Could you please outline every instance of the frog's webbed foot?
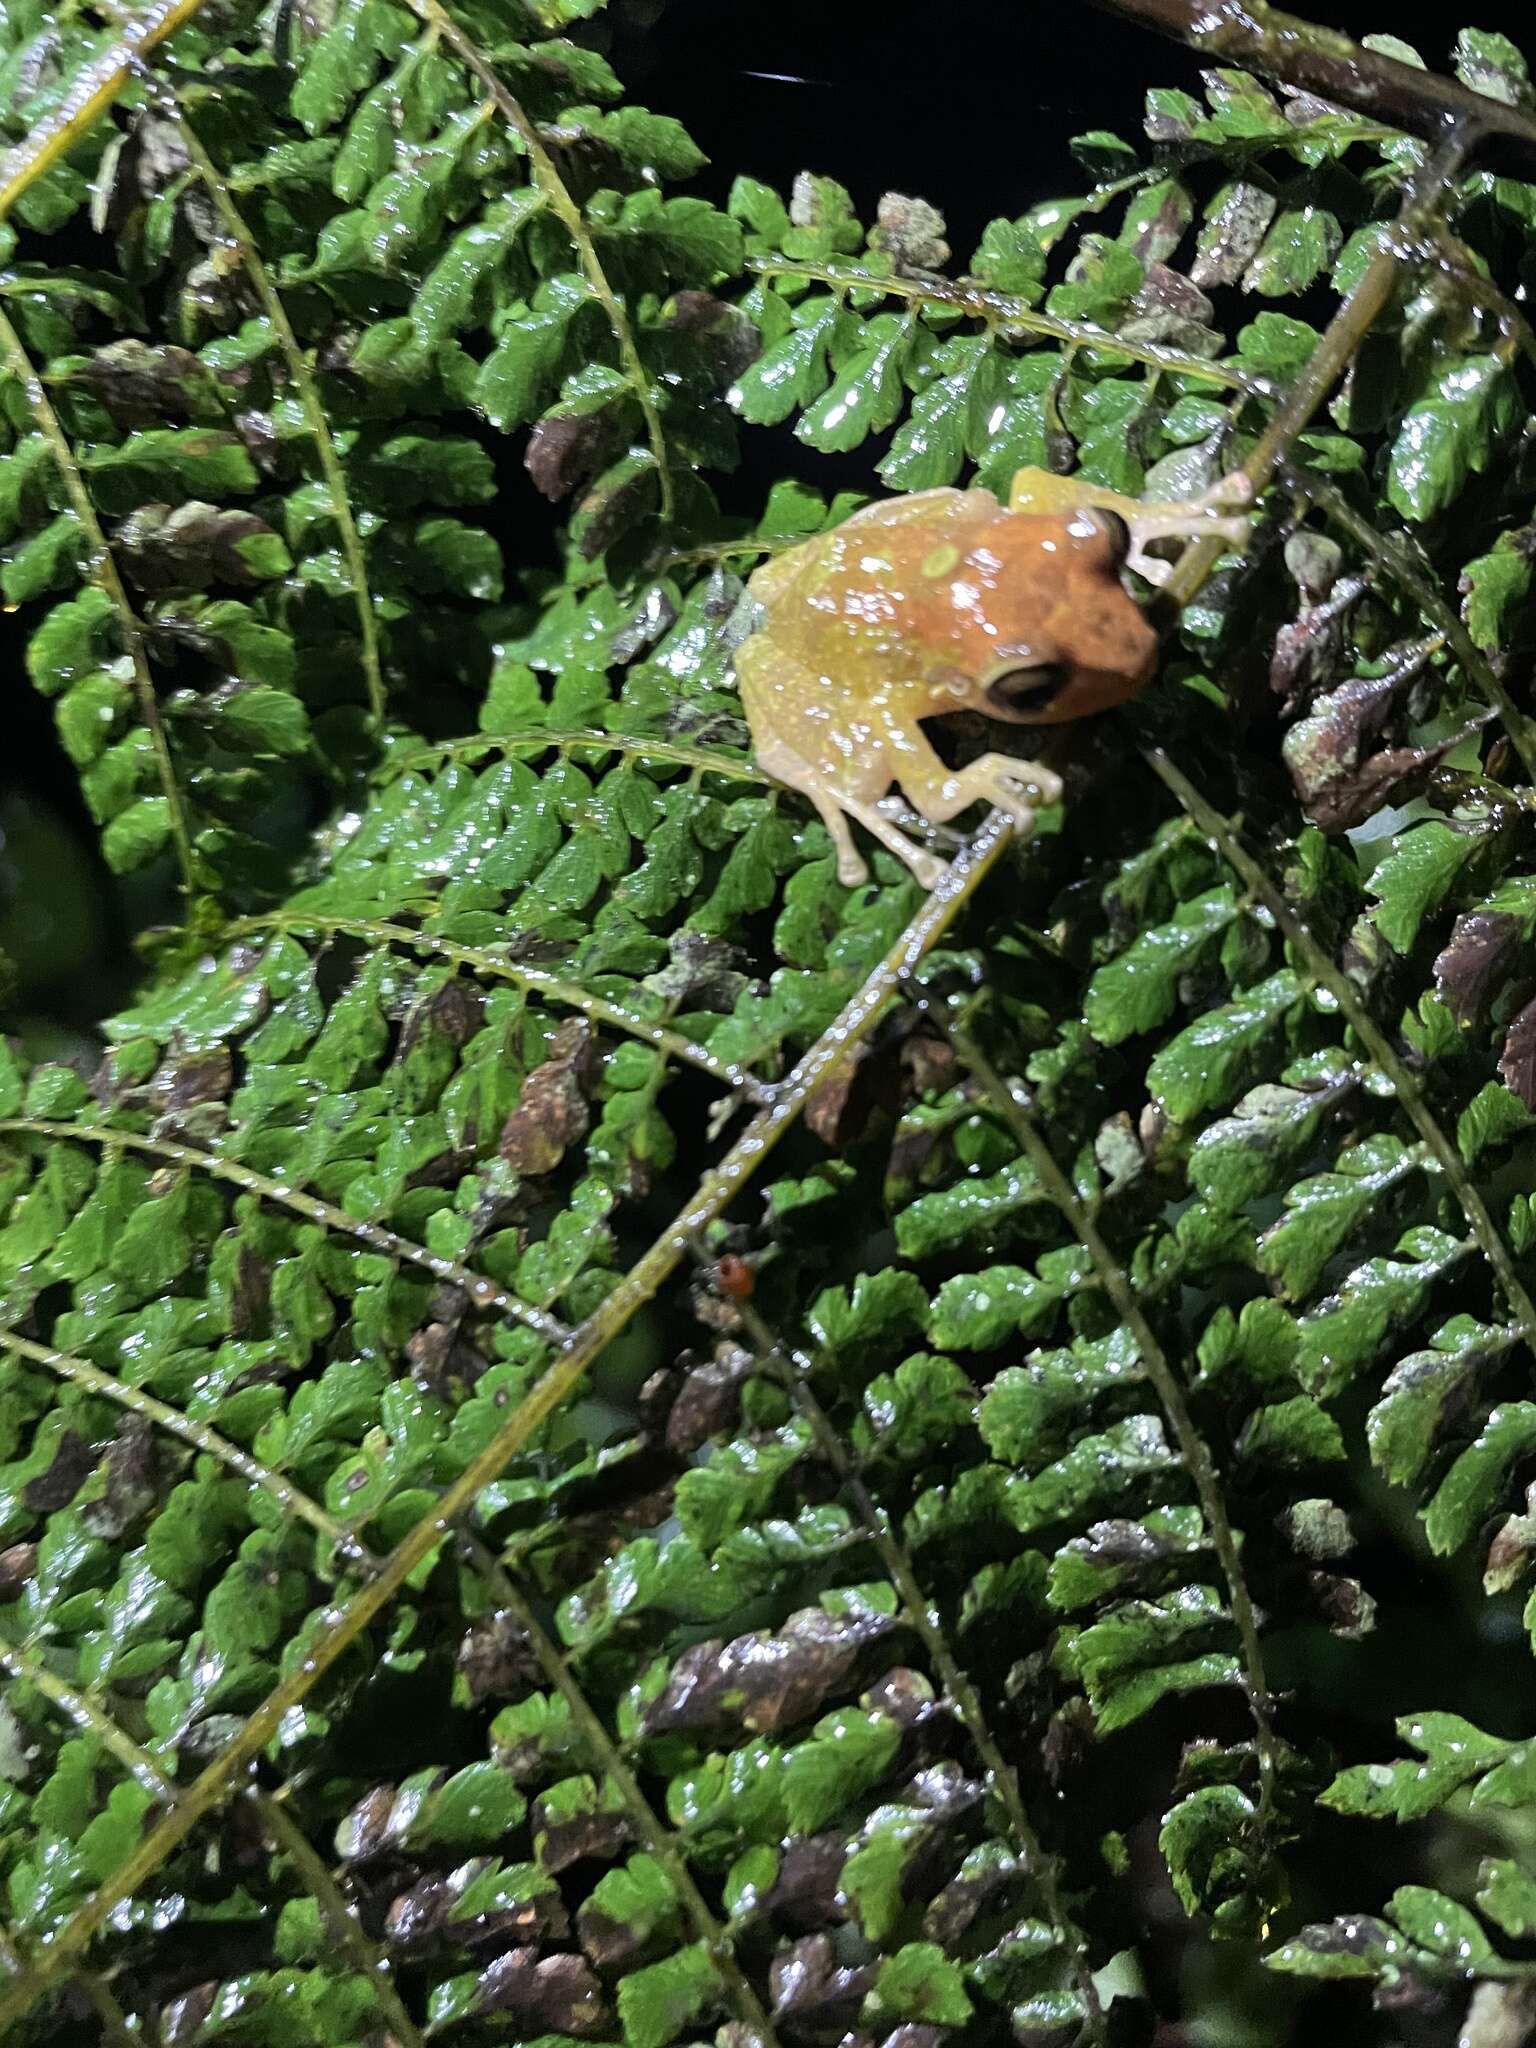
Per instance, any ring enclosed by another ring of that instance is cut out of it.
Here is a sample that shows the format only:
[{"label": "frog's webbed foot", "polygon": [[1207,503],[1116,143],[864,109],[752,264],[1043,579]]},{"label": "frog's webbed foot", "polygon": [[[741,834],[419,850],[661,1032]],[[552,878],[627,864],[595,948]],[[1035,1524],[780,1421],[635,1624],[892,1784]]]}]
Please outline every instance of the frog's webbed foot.
[{"label": "frog's webbed foot", "polygon": [[1222,478],[1203,493],[1184,501],[1147,504],[1127,521],[1131,544],[1124,565],[1155,586],[1165,584],[1173,570],[1169,562],[1146,552],[1149,543],[1172,538],[1218,538],[1239,549],[1249,541],[1250,518],[1235,508],[1250,506],[1254,495],[1252,482],[1238,470]]},{"label": "frog's webbed foot", "polygon": [[837,861],[838,880],[846,887],[857,888],[869,880],[868,867],[854,843],[849,819],[859,822],[911,870],[923,889],[932,891],[948,871],[945,863],[914,844],[875,804],[842,795],[827,786],[812,766],[782,741],[770,740],[758,745],[758,764],[776,780],[808,796],[831,837]]},{"label": "frog's webbed foot", "polygon": [[1001,809],[1010,816],[1021,833],[1032,830],[1038,806],[1058,803],[1062,793],[1062,781],[1053,771],[1039,763],[996,752],[983,755],[960,770],[947,770],[935,754],[932,769],[926,776],[904,774],[902,785],[914,804],[931,823],[945,823],[973,804],[984,803]]}]

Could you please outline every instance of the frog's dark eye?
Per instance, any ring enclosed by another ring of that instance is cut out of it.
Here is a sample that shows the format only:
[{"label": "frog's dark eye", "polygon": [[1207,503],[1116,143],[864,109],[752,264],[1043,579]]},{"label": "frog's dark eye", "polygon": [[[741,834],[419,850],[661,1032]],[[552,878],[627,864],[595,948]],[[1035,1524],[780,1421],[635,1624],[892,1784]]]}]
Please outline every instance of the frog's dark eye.
[{"label": "frog's dark eye", "polygon": [[1118,568],[1125,560],[1131,550],[1132,538],[1127,521],[1114,510],[1102,507],[1094,507],[1090,515],[1103,532],[1109,545],[1114,566]]},{"label": "frog's dark eye", "polygon": [[986,687],[985,695],[990,705],[1004,716],[1022,716],[1036,714],[1049,708],[1069,681],[1066,669],[1056,664],[1043,664],[1007,671],[995,677]]}]

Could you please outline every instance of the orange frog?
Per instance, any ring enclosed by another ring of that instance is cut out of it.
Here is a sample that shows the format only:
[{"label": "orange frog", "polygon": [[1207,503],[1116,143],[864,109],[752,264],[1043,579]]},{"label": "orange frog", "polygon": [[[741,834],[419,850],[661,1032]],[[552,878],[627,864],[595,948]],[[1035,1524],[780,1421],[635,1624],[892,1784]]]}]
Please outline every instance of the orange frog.
[{"label": "orange frog", "polygon": [[946,867],[901,832],[880,806],[893,781],[929,823],[947,822],[978,801],[997,805],[1028,830],[1036,805],[1060,799],[1060,779],[1042,765],[995,751],[951,771],[920,728],[923,720],[965,708],[1024,725],[1073,721],[1121,702],[1146,686],[1155,665],[1157,637],[1119,578],[1123,566],[1162,582],[1170,567],[1144,551],[1157,538],[1214,534],[1237,546],[1247,540],[1248,519],[1222,516],[1250,496],[1246,478],[1231,476],[1187,503],[1146,504],[1036,469],[1023,469],[1014,478],[1006,510],[988,489],[938,488],[868,505],[833,529],[770,558],[748,580],[763,617],[735,654],[741,697],[762,769],[810,798],[833,837],[841,882],[855,887],[868,877],[849,825],[856,820],[909,866],[924,888],[936,886]]}]

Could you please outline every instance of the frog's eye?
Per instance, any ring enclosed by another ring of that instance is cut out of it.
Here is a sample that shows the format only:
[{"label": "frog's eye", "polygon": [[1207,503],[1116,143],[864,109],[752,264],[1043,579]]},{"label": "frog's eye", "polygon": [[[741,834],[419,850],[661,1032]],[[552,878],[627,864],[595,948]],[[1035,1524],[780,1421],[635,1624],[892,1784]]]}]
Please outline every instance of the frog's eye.
[{"label": "frog's eye", "polygon": [[1112,562],[1117,569],[1130,553],[1132,542],[1130,529],[1125,519],[1116,511],[1103,507],[1093,507],[1088,516],[1104,536],[1109,546]]},{"label": "frog's eye", "polygon": [[1049,708],[1068,682],[1068,671],[1058,664],[1046,663],[1034,666],[1009,669],[995,676],[986,684],[985,693],[988,703],[1003,716],[1033,715]]}]

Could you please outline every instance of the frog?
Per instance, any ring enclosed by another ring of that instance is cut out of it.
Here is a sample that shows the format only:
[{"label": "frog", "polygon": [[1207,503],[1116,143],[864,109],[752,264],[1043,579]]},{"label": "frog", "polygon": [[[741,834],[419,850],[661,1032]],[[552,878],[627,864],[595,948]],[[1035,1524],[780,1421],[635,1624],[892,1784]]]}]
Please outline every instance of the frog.
[{"label": "frog", "polygon": [[747,579],[757,624],[736,650],[736,676],[759,767],[771,778],[807,796],[831,835],[840,882],[856,888],[869,879],[851,827],[863,826],[930,891],[944,879],[947,864],[912,840],[888,813],[893,782],[923,821],[943,825],[978,802],[996,806],[1021,834],[1032,831],[1038,809],[1061,801],[1060,776],[1039,762],[990,751],[962,768],[948,768],[922,729],[923,720],[967,709],[1008,724],[1053,725],[1105,711],[1143,690],[1155,670],[1158,635],[1121,578],[1127,569],[1158,586],[1172,567],[1149,550],[1164,539],[1210,535],[1237,549],[1247,544],[1251,487],[1239,471],[1188,500],[1146,503],[1074,478],[1026,467],[1014,475],[1005,506],[990,488],[943,486],[872,502],[828,530],[770,556]]}]

